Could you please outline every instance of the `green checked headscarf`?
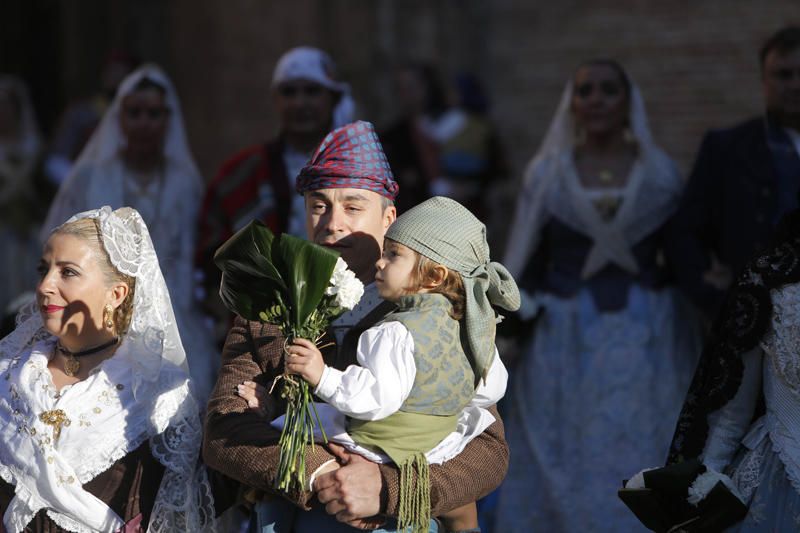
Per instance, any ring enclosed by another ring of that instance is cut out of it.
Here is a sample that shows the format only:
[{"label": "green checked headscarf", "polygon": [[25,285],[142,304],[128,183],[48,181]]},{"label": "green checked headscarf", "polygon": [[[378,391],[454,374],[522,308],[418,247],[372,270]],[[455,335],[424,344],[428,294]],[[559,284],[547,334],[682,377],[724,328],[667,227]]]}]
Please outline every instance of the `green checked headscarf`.
[{"label": "green checked headscarf", "polygon": [[511,311],[517,310],[520,305],[519,290],[513,278],[502,264],[490,261],[489,248],[486,238],[486,228],[471,212],[454,200],[443,197],[434,197],[414,207],[399,217],[389,228],[385,236],[462,275],[466,293],[465,315],[462,321],[462,343],[476,376],[476,382],[486,376],[494,355],[497,315],[492,305]]}]

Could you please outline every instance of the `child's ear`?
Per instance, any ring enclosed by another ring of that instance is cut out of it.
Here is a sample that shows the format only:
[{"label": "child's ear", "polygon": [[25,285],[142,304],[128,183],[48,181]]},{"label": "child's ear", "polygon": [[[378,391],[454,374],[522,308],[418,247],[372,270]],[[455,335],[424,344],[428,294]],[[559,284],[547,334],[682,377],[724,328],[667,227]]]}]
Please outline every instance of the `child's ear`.
[{"label": "child's ear", "polygon": [[429,272],[429,276],[426,285],[427,288],[432,289],[437,287],[441,285],[447,279],[448,273],[448,269],[441,265],[435,265],[431,271]]}]

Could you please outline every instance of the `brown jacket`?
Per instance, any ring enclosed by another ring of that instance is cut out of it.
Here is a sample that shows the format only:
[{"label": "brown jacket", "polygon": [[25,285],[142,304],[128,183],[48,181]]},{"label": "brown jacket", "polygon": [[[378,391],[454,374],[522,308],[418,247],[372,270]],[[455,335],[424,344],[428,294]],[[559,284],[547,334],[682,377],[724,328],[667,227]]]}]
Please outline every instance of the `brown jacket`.
[{"label": "brown jacket", "polygon": [[[281,432],[268,425],[263,416],[249,409],[245,401],[236,394],[235,387],[248,379],[269,388],[274,378],[283,371],[282,353],[284,339],[276,327],[237,318],[229,333],[223,350],[221,371],[209,401],[202,457],[208,466],[250,487],[271,491],[279,456],[278,440]],[[432,516],[436,515],[479,499],[498,487],[508,468],[508,449],[504,436],[504,427],[496,410],[493,406],[490,410],[497,420],[479,436],[469,443],[461,454],[442,465],[433,465],[430,472]],[[355,344],[360,334],[389,311],[386,307],[380,306],[346,334],[340,350],[332,349],[323,352],[326,363],[340,369],[355,362]],[[383,464],[379,466],[383,481],[383,492],[381,496],[381,508],[386,515],[398,516],[399,472],[394,464]],[[316,446],[313,451],[309,449],[306,459],[307,476],[325,462],[334,458],[323,446]],[[285,403],[279,399],[277,392],[271,396],[266,407],[267,417],[270,421],[284,413]],[[308,508],[313,493],[304,493],[289,496],[296,505]]]}]

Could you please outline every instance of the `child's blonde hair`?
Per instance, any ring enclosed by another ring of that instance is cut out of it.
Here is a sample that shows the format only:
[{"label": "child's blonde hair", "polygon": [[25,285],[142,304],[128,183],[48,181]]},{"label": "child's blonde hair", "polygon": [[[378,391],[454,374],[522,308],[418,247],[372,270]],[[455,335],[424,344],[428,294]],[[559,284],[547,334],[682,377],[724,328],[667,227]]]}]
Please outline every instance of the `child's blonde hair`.
[{"label": "child's blonde hair", "polygon": [[415,268],[412,273],[411,280],[412,285],[405,290],[415,293],[422,289],[425,284],[433,279],[435,267],[439,267],[444,268],[447,272],[445,278],[442,283],[429,290],[430,293],[442,294],[451,302],[452,308],[449,315],[455,320],[460,320],[463,318],[466,304],[466,295],[464,285],[460,274],[430,259],[415,251],[416,259]]}]

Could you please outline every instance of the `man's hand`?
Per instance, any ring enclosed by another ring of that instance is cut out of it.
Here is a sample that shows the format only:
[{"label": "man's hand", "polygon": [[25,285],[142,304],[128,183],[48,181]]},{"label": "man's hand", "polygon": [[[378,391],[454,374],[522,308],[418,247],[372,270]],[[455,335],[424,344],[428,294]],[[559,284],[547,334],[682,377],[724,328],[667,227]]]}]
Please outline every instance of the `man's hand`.
[{"label": "man's hand", "polygon": [[293,343],[287,348],[286,367],[287,371],[301,376],[313,387],[317,386],[321,378],[325,366],[322,354],[314,343],[305,339],[294,339]]},{"label": "man's hand", "polygon": [[314,489],[320,502],[324,505],[327,513],[335,516],[338,521],[347,523],[354,527],[367,528],[375,528],[377,520],[363,520],[377,515],[380,511],[380,496],[383,482],[378,465],[357,454],[350,454],[338,445],[330,443],[329,447],[332,453],[338,457],[342,465],[338,470],[316,476],[314,483]]}]

